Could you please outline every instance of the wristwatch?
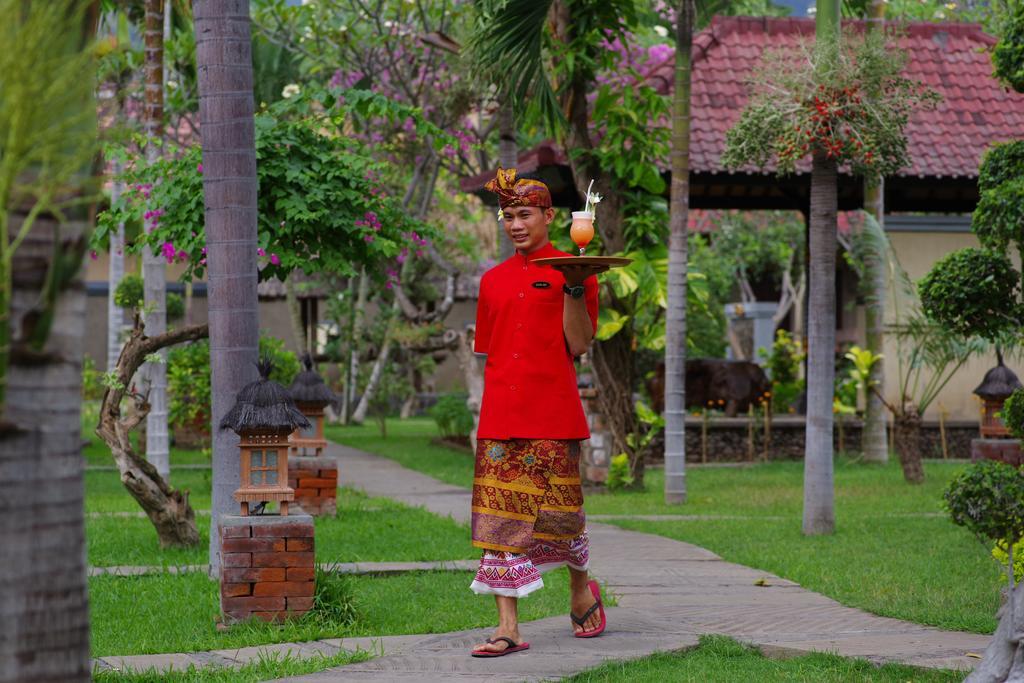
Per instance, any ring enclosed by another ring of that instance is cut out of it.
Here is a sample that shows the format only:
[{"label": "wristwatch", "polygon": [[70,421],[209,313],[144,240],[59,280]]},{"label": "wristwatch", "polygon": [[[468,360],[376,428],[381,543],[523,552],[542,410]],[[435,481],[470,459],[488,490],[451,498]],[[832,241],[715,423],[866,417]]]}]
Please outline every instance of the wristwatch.
[{"label": "wristwatch", "polygon": [[583,285],[578,285],[571,287],[566,284],[563,284],[563,292],[568,295],[575,299],[582,298],[585,290]]}]

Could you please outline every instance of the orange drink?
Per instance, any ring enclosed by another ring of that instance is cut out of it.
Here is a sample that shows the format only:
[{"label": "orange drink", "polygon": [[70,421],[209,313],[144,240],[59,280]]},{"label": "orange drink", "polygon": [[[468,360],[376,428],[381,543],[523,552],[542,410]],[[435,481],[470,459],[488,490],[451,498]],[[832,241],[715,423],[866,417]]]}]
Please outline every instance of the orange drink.
[{"label": "orange drink", "polygon": [[572,221],[570,229],[570,236],[573,241],[579,248],[582,255],[586,247],[591,242],[595,234],[593,225],[594,217],[593,213],[588,211],[577,211],[572,213]]}]

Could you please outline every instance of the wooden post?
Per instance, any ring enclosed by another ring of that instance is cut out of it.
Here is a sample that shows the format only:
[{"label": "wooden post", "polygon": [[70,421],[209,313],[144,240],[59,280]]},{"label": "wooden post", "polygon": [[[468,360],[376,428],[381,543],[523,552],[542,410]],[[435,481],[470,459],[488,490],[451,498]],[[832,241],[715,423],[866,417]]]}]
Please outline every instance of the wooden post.
[{"label": "wooden post", "polygon": [[753,462],[755,458],[754,427],[754,408],[752,402],[748,408],[748,449],[747,458],[749,462]]},{"label": "wooden post", "polygon": [[707,451],[708,415],[706,405],[702,411],[701,438],[701,460],[702,464],[707,464]]},{"label": "wooden post", "polygon": [[939,407],[939,421],[942,456],[944,460],[949,458],[947,437],[945,425],[945,421],[946,411],[943,405],[940,402]]}]

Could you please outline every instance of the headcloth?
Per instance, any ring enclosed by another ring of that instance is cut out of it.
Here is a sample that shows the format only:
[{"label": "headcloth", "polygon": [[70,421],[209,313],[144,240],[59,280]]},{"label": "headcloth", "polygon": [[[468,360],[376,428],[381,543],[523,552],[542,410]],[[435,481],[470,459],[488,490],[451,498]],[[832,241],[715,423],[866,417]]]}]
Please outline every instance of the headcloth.
[{"label": "headcloth", "polygon": [[534,206],[547,209],[553,205],[549,189],[546,184],[539,180],[523,178],[516,180],[516,169],[503,169],[499,166],[495,178],[487,182],[483,188],[498,195],[499,205],[502,209],[512,206]]}]

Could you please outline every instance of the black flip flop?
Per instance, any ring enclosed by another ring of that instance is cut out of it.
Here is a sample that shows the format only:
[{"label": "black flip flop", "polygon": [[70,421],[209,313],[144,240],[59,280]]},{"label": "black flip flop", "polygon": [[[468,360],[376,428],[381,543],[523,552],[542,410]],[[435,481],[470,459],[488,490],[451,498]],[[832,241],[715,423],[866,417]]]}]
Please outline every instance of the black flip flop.
[{"label": "black flip flop", "polygon": [[504,650],[498,651],[476,650],[471,651],[471,656],[476,657],[498,657],[517,652],[529,649],[530,646],[528,642],[524,642],[517,645],[511,638],[505,637],[500,637],[493,639],[487,639],[486,644],[493,644],[499,642],[504,642],[508,645]]}]

